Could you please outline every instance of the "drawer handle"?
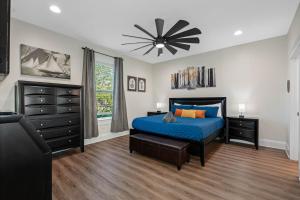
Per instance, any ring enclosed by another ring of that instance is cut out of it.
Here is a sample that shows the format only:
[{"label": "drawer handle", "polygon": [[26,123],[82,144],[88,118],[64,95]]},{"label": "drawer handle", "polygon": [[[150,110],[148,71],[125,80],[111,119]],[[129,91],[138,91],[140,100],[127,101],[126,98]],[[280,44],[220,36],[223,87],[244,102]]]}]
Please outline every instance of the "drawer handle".
[{"label": "drawer handle", "polygon": [[42,127],[45,125],[42,123],[39,125]]},{"label": "drawer handle", "polygon": [[240,123],[240,126],[242,126],[242,123]]},{"label": "drawer handle", "polygon": [[40,134],[40,137],[43,138],[43,136],[44,135]]},{"label": "drawer handle", "polygon": [[40,92],[43,92],[43,89],[40,89]]},{"label": "drawer handle", "polygon": [[67,101],[71,103],[72,101],[72,99],[70,99]]},{"label": "drawer handle", "polygon": [[70,119],[69,123],[71,124],[72,122]]},{"label": "drawer handle", "polygon": [[70,139],[67,141],[70,143],[73,141]]},{"label": "drawer handle", "polygon": [[43,110],[42,108],[40,111],[41,113],[45,111]]},{"label": "drawer handle", "polygon": [[73,130],[68,130],[69,133],[73,132],[71,131]]},{"label": "drawer handle", "polygon": [[37,130],[37,133],[41,133],[41,130]]},{"label": "drawer handle", "polygon": [[242,135],[242,132],[240,132],[240,135]]},{"label": "drawer handle", "polygon": [[72,111],[72,108],[69,108],[68,111]]},{"label": "drawer handle", "polygon": [[68,90],[68,93],[71,94],[73,92],[70,90]]},{"label": "drawer handle", "polygon": [[40,99],[40,102],[44,102],[44,99]]}]

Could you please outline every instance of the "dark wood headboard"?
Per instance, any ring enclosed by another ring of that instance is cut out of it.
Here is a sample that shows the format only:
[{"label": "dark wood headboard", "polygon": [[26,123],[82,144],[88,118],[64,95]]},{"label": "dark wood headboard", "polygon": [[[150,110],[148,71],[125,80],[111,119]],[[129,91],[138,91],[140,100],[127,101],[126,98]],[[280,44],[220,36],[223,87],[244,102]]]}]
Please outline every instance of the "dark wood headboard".
[{"label": "dark wood headboard", "polygon": [[202,97],[200,98],[169,98],[169,111],[171,111],[172,106],[175,102],[176,103],[184,105],[205,105],[221,103],[223,119],[225,119],[227,115],[226,106],[226,97]]}]

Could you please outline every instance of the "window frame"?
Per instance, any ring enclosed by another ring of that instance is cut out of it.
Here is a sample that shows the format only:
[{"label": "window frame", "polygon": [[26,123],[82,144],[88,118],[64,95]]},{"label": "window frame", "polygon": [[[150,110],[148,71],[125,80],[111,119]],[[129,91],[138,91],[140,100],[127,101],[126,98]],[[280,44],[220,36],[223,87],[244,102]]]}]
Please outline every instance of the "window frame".
[{"label": "window frame", "polygon": [[[108,93],[110,94],[111,92],[112,98],[112,107],[113,105],[113,96],[114,80],[114,68],[113,64],[111,64],[99,61],[96,60],[95,63],[95,67],[96,69],[97,65],[103,65],[107,67],[111,67],[112,69],[112,81],[111,86],[112,84],[112,89],[110,90],[97,90],[97,87],[95,93],[97,97],[97,94],[102,93]],[[101,113],[99,114],[97,109],[97,119],[100,120],[107,120],[112,119],[112,112],[110,113],[105,113],[104,116]],[[95,84],[97,85],[96,81],[95,79]],[[96,100],[97,102],[97,99]]]}]

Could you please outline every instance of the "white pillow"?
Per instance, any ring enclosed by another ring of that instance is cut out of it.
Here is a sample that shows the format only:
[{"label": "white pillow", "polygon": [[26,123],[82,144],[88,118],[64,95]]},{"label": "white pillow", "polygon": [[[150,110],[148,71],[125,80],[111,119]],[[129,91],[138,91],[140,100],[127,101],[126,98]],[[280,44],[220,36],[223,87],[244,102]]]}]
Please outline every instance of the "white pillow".
[{"label": "white pillow", "polygon": [[218,104],[214,104],[202,105],[196,105],[194,106],[199,106],[214,107],[218,107],[218,110],[217,117],[222,117],[220,118],[224,117],[222,115],[222,104],[220,103],[216,103]]}]

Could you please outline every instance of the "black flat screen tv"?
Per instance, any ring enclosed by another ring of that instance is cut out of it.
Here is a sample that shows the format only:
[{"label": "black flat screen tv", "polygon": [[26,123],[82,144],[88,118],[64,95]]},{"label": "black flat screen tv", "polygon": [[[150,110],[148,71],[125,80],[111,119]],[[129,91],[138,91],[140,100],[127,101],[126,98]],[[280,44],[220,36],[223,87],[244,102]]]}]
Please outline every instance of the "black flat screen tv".
[{"label": "black flat screen tv", "polygon": [[9,60],[10,42],[10,14],[11,4],[11,0],[0,0],[0,75],[5,75],[9,74]]}]

